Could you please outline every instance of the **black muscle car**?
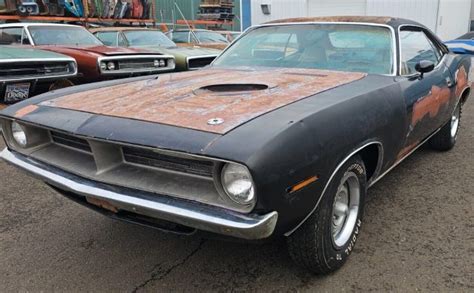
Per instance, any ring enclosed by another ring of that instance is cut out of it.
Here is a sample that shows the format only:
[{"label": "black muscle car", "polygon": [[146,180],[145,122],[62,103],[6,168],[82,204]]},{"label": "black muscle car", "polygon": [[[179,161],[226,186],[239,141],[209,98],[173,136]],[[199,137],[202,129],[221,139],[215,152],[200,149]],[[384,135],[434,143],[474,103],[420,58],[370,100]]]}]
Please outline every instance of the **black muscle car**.
[{"label": "black muscle car", "polygon": [[234,43],[208,68],[198,71],[89,84],[45,94],[12,106],[0,112],[0,119],[7,148],[0,154],[3,159],[43,180],[58,192],[75,201],[112,217],[182,234],[202,231],[251,240],[287,236],[290,255],[301,265],[316,273],[328,273],[341,267],[351,253],[360,233],[366,190],[425,142],[441,152],[451,149],[456,143],[462,107],[469,95],[472,83],[471,57],[452,53],[424,26],[408,20],[379,17],[331,17],[282,20],[253,27]]}]

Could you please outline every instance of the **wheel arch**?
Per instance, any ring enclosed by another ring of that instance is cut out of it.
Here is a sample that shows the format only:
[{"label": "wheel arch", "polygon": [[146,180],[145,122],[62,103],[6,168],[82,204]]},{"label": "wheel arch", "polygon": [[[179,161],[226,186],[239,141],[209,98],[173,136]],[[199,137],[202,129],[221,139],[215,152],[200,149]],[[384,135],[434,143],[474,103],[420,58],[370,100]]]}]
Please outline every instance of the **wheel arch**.
[{"label": "wheel arch", "polygon": [[[375,179],[376,179],[382,167],[383,159],[383,154],[384,150],[383,145],[380,141],[376,140],[372,140],[363,144],[346,155],[342,161],[341,160],[335,169],[334,169],[325,185],[325,186],[321,194],[314,207],[311,211],[296,227],[284,234],[285,236],[289,236],[299,228],[316,210],[321,200],[325,194],[331,182],[336,174],[340,169],[348,160],[357,155],[360,155],[363,161],[366,166],[367,182],[367,186],[370,186],[370,183]],[[371,173],[370,178],[369,175],[369,167]],[[368,169],[367,163],[370,164]]]},{"label": "wheel arch", "polygon": [[462,105],[466,102],[469,97],[471,92],[471,88],[470,87],[466,87],[461,94],[459,98],[459,101],[461,104]]}]

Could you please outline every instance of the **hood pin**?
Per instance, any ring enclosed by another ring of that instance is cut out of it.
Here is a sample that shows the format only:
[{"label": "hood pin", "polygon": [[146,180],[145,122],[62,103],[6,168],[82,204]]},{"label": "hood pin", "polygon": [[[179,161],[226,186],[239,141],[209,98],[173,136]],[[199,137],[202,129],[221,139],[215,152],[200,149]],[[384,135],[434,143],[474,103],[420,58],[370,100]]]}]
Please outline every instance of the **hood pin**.
[{"label": "hood pin", "polygon": [[223,123],[224,123],[224,119],[220,118],[213,118],[207,121],[208,125],[219,125]]}]

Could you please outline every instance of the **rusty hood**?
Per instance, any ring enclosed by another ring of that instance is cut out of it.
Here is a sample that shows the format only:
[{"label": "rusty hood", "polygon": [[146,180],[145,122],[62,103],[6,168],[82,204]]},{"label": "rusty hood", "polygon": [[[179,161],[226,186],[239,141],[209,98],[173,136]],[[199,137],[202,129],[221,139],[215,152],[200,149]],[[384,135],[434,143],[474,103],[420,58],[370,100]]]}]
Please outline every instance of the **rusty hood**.
[{"label": "rusty hood", "polygon": [[41,102],[39,106],[60,108],[88,113],[146,121],[219,134],[223,134],[259,116],[289,104],[316,94],[363,78],[367,74],[359,73],[336,72],[310,69],[286,69],[254,70],[250,71],[210,68],[204,70],[174,74],[161,75],[156,78],[80,92]]},{"label": "rusty hood", "polygon": [[117,47],[112,47],[100,45],[101,46],[67,46],[45,45],[36,47],[40,48],[53,51],[62,52],[74,51],[75,50],[84,51],[100,55],[109,56],[134,55],[144,55],[152,53],[153,54],[158,54],[149,50]]}]

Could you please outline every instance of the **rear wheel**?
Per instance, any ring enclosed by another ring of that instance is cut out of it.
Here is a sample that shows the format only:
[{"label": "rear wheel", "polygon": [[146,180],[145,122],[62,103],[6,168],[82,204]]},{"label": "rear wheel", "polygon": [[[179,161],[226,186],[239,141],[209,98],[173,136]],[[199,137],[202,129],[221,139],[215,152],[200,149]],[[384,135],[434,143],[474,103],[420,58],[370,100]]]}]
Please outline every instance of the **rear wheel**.
[{"label": "rear wheel", "polygon": [[363,211],[367,186],[365,166],[362,160],[358,155],[347,161],[333,178],[317,209],[303,225],[288,238],[288,246],[291,257],[296,263],[317,274],[327,274],[340,268],[345,262],[351,253],[359,234],[362,221]]},{"label": "rear wheel", "polygon": [[454,147],[456,143],[459,130],[462,111],[462,105],[463,104],[459,103],[452,115],[450,120],[441,128],[439,132],[432,137],[429,142],[430,147],[436,150],[442,151],[446,151],[450,150]]}]

